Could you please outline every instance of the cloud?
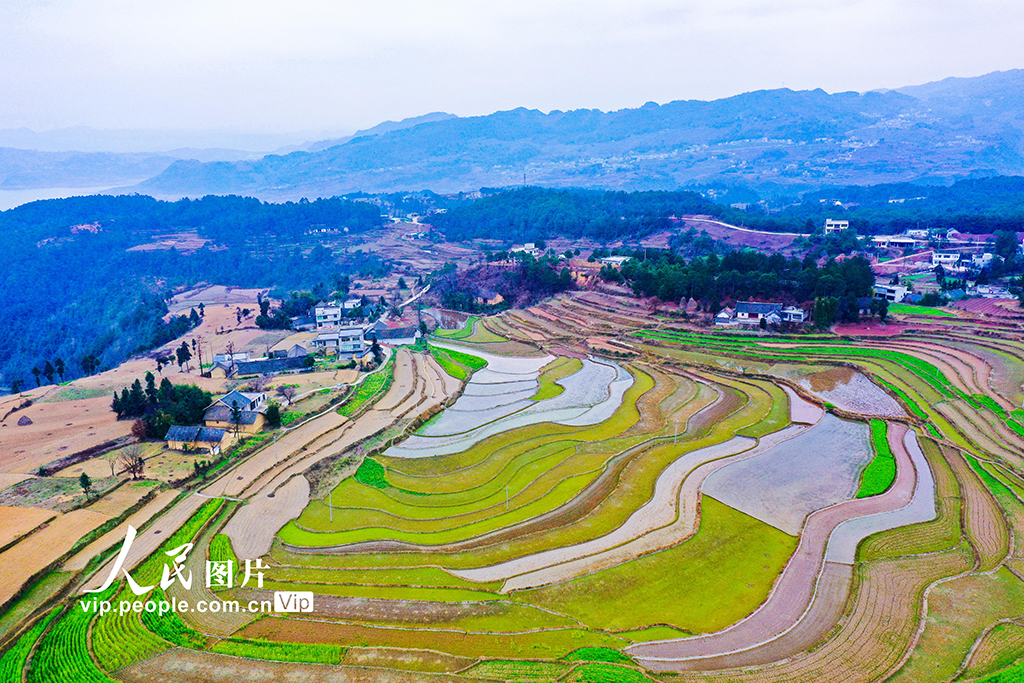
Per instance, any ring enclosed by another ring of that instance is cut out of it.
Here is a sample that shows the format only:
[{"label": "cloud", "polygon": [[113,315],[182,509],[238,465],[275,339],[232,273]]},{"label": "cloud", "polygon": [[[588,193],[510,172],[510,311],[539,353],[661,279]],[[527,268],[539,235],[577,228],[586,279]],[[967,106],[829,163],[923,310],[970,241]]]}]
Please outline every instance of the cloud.
[{"label": "cloud", "polygon": [[610,109],[687,98],[709,99],[760,88],[789,87],[840,90],[894,87],[955,75],[970,75],[1020,66],[1018,38],[1024,25],[1024,5],[1000,0],[979,0],[968,14],[953,0],[637,0],[631,3],[603,0],[494,2],[386,0],[372,2],[236,0],[12,0],[0,6],[0,85],[10,96],[0,116],[0,127],[228,127],[246,130],[365,127],[381,121],[442,109],[467,116],[518,106],[552,109],[591,107]]}]

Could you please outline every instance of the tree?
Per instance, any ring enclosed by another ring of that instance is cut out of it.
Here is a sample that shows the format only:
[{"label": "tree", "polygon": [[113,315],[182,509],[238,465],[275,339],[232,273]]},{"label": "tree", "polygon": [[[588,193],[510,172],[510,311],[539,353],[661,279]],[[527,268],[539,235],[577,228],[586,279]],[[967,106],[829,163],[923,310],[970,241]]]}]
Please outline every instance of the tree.
[{"label": "tree", "polygon": [[92,483],[91,479],[87,473],[82,472],[79,478],[79,484],[87,498],[91,496]]},{"label": "tree", "polygon": [[19,393],[23,390],[25,382],[23,379],[18,378],[11,382],[11,393]]},{"label": "tree", "polygon": [[376,339],[374,339],[371,345],[371,351],[377,364],[381,364],[383,357],[383,351],[381,347]]},{"label": "tree", "polygon": [[37,383],[37,387],[41,386],[41,382],[40,377],[42,373],[38,366],[34,366],[31,371]]},{"label": "tree", "polygon": [[234,427],[234,433],[237,434],[240,432],[240,427],[242,419],[242,411],[236,401],[232,401],[230,416],[230,420]]},{"label": "tree", "polygon": [[142,448],[136,444],[132,444],[121,451],[119,458],[119,462],[124,470],[131,475],[133,480],[137,480],[143,476],[145,467],[145,460],[142,454]]},{"label": "tree", "polygon": [[48,383],[53,383],[53,378],[56,371],[52,363],[48,359],[44,366],[42,373],[48,380]]},{"label": "tree", "polygon": [[80,364],[85,375],[91,375],[99,368],[100,362],[98,358],[93,354],[88,354],[81,359]]},{"label": "tree", "polygon": [[195,308],[192,308],[189,315],[189,322],[192,327],[196,327],[201,323],[201,319]]},{"label": "tree", "polygon": [[144,377],[146,384],[145,389],[145,393],[149,403],[153,405],[157,403],[158,392],[155,381],[155,377],[151,372],[147,371]]},{"label": "tree", "polygon": [[878,313],[880,321],[885,322],[887,318],[888,314],[889,303],[887,299],[880,299],[879,302]]},{"label": "tree", "polygon": [[205,318],[205,304],[201,302],[199,305],[199,314],[201,318]]},{"label": "tree", "polygon": [[280,426],[281,422],[281,416],[280,407],[276,402],[271,402],[268,406],[265,415],[267,424],[272,428],[276,428]]},{"label": "tree", "polygon": [[132,424],[131,431],[132,436],[139,440],[145,439],[149,433],[149,429],[146,420],[140,418],[135,420]]},{"label": "tree", "polygon": [[187,366],[188,361],[192,358],[192,354],[187,343],[183,341],[180,347],[176,351],[177,362],[180,369]]},{"label": "tree", "polygon": [[397,286],[399,290],[404,290],[408,289],[408,286],[404,278],[405,277],[400,277],[398,281]]},{"label": "tree", "polygon": [[55,362],[55,368],[57,373],[60,377],[62,382],[64,381],[64,378],[66,367],[64,360],[62,358],[58,357]]},{"label": "tree", "polygon": [[297,390],[296,387],[288,385],[281,385],[276,388],[276,393],[287,401],[289,406],[292,404],[292,400],[295,395]]},{"label": "tree", "polygon": [[115,450],[114,451],[110,451],[103,456],[105,458],[111,471],[111,477],[116,476],[116,471],[120,458],[120,453]]}]

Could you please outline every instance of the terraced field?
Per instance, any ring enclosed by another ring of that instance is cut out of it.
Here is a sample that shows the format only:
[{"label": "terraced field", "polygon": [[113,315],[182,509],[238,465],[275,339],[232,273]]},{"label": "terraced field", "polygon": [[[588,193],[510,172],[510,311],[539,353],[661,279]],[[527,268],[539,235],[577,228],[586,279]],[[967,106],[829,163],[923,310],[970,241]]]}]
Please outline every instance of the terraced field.
[{"label": "terraced field", "polygon": [[[671,681],[931,681],[1023,676],[1024,574],[1024,412],[1019,410],[1024,344],[1010,333],[975,334],[970,312],[928,321],[949,331],[913,331],[891,339],[717,335],[654,313],[637,300],[593,292],[563,294],[531,308],[476,319],[412,349],[395,349],[389,363],[341,406],[296,425],[189,496],[160,495],[129,518],[145,525],[125,565],[138,578],[157,583],[167,550],[191,542],[186,568],[201,576],[207,559],[236,562],[233,586],[217,592],[175,584],[153,597],[271,601],[274,591],[310,591],[316,596],[312,612],[260,614],[96,615],[30,590],[16,605],[23,626],[4,642],[0,671],[16,680],[235,681],[261,680],[639,681],[658,676]],[[113,530],[85,545],[50,550],[82,589],[97,589],[109,572]],[[53,515],[26,510],[9,531],[11,553]],[[259,558],[264,584],[241,586],[240,565]],[[126,597],[120,581],[106,592]]]}]

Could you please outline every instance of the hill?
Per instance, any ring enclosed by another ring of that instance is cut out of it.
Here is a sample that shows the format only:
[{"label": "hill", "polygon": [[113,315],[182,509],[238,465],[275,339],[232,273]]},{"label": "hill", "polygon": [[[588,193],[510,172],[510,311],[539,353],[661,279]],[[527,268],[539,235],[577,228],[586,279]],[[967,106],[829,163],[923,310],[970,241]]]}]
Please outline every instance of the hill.
[{"label": "hill", "polygon": [[810,189],[825,185],[872,184],[917,181],[944,182],[955,178],[1024,173],[1024,117],[1020,103],[1024,82],[1024,69],[967,79],[952,79],[894,91],[829,93],[783,89],[758,91],[714,101],[684,100],[610,112],[587,110],[543,112],[521,108],[477,117],[434,117],[397,128],[387,125],[332,146],[249,161],[210,163],[180,160],[136,189],[147,192],[197,194],[235,191],[269,197],[326,196],[359,190],[375,192],[429,188],[439,192],[456,192],[491,186],[530,185],[616,189],[675,189],[685,185],[724,181],[759,188]]}]

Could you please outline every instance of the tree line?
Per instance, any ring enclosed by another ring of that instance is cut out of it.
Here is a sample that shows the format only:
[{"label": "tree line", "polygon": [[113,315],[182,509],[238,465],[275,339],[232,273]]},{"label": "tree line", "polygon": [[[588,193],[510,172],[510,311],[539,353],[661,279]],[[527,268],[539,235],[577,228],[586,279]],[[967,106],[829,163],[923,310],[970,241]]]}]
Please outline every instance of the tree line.
[{"label": "tree line", "polygon": [[201,423],[206,409],[213,402],[211,393],[189,384],[174,385],[166,376],[157,386],[153,373],[147,372],[143,381],[136,379],[131,386],[114,393],[111,407],[119,419],[136,419],[131,432],[138,438],[153,438],[162,439],[172,425],[193,425]]}]

